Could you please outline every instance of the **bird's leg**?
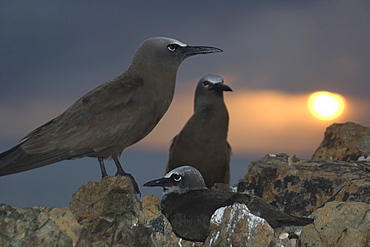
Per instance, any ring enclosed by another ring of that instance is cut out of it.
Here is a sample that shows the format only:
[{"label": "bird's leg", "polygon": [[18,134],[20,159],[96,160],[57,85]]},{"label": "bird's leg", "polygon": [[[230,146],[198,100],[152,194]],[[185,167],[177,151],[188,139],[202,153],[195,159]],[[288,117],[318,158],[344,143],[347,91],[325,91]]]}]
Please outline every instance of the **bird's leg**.
[{"label": "bird's leg", "polygon": [[117,168],[117,171],[116,176],[128,176],[131,180],[133,184],[135,193],[141,195],[141,193],[139,189],[138,185],[134,178],[131,174],[125,172],[122,167],[117,157],[114,157],[113,159]]},{"label": "bird's leg", "polygon": [[98,160],[99,162],[102,175],[102,178],[109,176],[108,175],[106,171],[106,168],[105,167],[103,158],[98,158]]}]

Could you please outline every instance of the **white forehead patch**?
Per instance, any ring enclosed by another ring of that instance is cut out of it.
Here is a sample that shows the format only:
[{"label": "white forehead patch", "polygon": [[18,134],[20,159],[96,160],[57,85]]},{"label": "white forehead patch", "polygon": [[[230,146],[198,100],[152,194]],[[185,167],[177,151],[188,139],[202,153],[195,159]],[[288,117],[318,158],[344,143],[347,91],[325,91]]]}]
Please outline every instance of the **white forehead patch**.
[{"label": "white forehead patch", "polygon": [[[174,175],[175,171],[173,170],[169,172],[164,176],[166,178],[170,178],[172,175],[173,173]],[[176,173],[176,174],[177,174],[178,173]]]},{"label": "white forehead patch", "polygon": [[168,178],[170,178],[173,174],[182,175],[186,175],[189,171],[190,173],[195,170],[196,172],[196,169],[190,166],[181,166],[179,167],[178,167],[174,169],[169,172],[163,177]]},{"label": "white forehead patch", "polygon": [[176,44],[182,47],[187,47],[188,45],[182,42],[175,39],[173,39],[169,38],[169,40],[173,43],[171,44]]},{"label": "white forehead patch", "polygon": [[213,84],[223,83],[223,78],[220,76],[212,74],[207,74],[209,75],[205,75],[201,80],[202,81],[207,81]]}]

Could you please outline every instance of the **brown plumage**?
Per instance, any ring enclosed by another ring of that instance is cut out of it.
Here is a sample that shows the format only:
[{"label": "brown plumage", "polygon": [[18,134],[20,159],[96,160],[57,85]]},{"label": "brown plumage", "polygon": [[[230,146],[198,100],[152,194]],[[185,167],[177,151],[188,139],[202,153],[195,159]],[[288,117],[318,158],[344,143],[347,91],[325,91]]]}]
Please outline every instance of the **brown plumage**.
[{"label": "brown plumage", "polygon": [[131,64],[127,71],[115,78],[99,86],[82,97],[59,116],[31,132],[14,147],[0,155],[0,176],[23,171],[39,167],[63,160],[79,158],[88,156],[98,158],[103,176],[107,176],[103,159],[112,158],[117,166],[117,175],[129,175],[124,172],[119,162],[118,157],[125,148],[139,141],[150,133],[168,109],[173,97],[178,67],[185,58],[194,55],[208,53],[221,52],[219,48],[198,46],[189,46],[179,41],[169,38],[161,38],[157,37],[146,40],[140,45],[135,54]]},{"label": "brown plumage", "polygon": [[203,177],[208,188],[212,187],[216,183],[222,183],[229,184],[230,180],[230,168],[229,168],[231,148],[227,141],[228,126],[229,118],[227,109],[223,99],[223,91],[232,91],[230,87],[223,83],[223,78],[217,75],[209,74],[201,78],[196,87],[194,102],[194,112],[178,135],[175,136],[170,147],[169,158],[166,168],[166,173],[177,167],[185,165],[190,165],[199,170]]}]

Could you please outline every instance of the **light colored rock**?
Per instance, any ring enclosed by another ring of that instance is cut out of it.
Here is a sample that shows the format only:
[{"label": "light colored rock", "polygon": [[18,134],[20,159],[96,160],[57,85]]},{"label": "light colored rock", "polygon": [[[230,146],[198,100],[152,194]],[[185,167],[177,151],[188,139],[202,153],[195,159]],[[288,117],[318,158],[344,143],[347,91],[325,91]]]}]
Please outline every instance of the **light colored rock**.
[{"label": "light colored rock", "polygon": [[318,160],[325,159],[330,160],[357,161],[360,159],[358,158],[365,159],[370,155],[370,128],[352,122],[348,122],[343,124],[333,124],[326,129],[323,141],[315,152],[312,157],[313,160]]},{"label": "light colored rock", "polygon": [[15,208],[7,205],[0,205],[0,246],[83,246],[88,235],[87,230],[78,224],[75,218],[68,208],[62,208],[54,209],[50,207]]},{"label": "light colored rock", "polygon": [[86,228],[91,234],[92,241],[93,246],[112,246],[116,245],[125,246],[151,246],[150,235],[152,231],[150,226],[146,224],[145,219],[140,200],[138,200],[134,191],[131,180],[127,177],[105,177],[99,182],[89,182],[81,186],[74,194],[70,203],[70,207],[79,224]]},{"label": "light colored rock", "polygon": [[233,204],[235,205],[220,208],[212,215],[211,222],[211,230],[210,235],[206,240],[204,246],[244,246],[248,247],[257,246],[274,246],[276,243],[274,236],[274,231],[265,220],[250,213],[249,209],[243,204]]},{"label": "light colored rock", "polygon": [[152,220],[157,218],[161,216],[161,207],[160,209],[161,200],[157,197],[153,195],[145,195],[147,196],[143,196],[141,200],[142,206],[143,211],[146,222],[150,222]]},{"label": "light colored rock", "polygon": [[324,247],[328,246],[343,247],[361,247],[370,246],[370,205],[365,203],[357,202],[329,202],[323,207],[318,209],[312,214],[315,219],[315,223],[310,225],[305,226],[300,239],[302,246],[311,247]]}]

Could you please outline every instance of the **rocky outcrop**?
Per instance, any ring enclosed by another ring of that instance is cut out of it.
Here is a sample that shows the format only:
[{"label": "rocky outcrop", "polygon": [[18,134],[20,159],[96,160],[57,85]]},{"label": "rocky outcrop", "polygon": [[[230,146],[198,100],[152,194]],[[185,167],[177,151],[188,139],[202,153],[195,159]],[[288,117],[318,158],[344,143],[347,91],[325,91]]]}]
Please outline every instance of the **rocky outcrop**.
[{"label": "rocky outcrop", "polygon": [[[210,234],[204,243],[196,243],[178,238],[173,232],[170,224],[160,211],[160,199],[151,195],[138,199],[129,178],[123,177],[107,177],[98,182],[90,182],[83,185],[72,197],[69,208],[38,207],[26,208],[17,208],[6,205],[0,205],[0,246],[75,246],[80,247],[91,246],[95,247],[118,246],[184,246],[290,246],[298,239],[298,245],[307,247],[342,246],[352,246],[357,247],[370,246],[370,164],[367,160],[360,161],[354,160],[349,162],[329,159],[311,160],[298,159],[295,155],[277,154],[269,154],[257,161],[251,163],[248,168],[248,172],[238,185],[238,190],[255,194],[287,213],[297,216],[308,216],[315,219],[314,223],[303,227],[273,230],[265,220],[253,215],[245,205],[238,204],[218,209],[212,217]],[[331,138],[334,144],[327,143],[320,152],[332,155],[331,147],[341,147],[335,144],[337,138]],[[341,157],[357,157],[357,149],[352,154],[348,149]],[[368,152],[362,148],[361,154]],[[334,136],[341,136],[339,132]],[[225,189],[221,186],[217,189]]]},{"label": "rocky outcrop", "polygon": [[[284,232],[276,232],[262,219],[250,213],[245,205],[237,204],[217,210],[212,218],[210,235],[204,243],[196,243],[178,238],[173,232],[170,224],[160,211],[160,199],[152,195],[137,199],[130,180],[124,177],[107,177],[98,182],[90,182],[83,185],[73,196],[69,208],[34,207],[30,208],[15,208],[5,205],[0,205],[0,246],[123,246],[282,246],[292,246]],[[300,246],[346,246],[352,238],[351,246],[367,246],[363,243],[369,243],[368,233],[370,216],[369,203],[369,165],[365,163],[351,163],[345,162],[301,160],[292,156],[280,155],[268,155],[250,165],[249,172],[239,184],[239,188],[246,187],[266,200],[290,213],[298,216],[311,214],[315,222],[298,230],[297,235],[301,233]]]},{"label": "rocky outcrop", "polygon": [[321,247],[326,246],[370,246],[370,238],[368,233],[370,229],[370,164],[366,162],[350,162],[327,160],[321,160],[317,161],[300,159],[293,155],[289,156],[285,154],[270,154],[257,161],[253,162],[249,165],[249,170],[245,177],[239,181],[238,191],[248,191],[262,197],[263,199],[287,213],[297,216],[309,216],[315,219],[314,223],[303,227],[299,246]]},{"label": "rocky outcrop", "polygon": [[274,231],[265,220],[250,213],[249,209],[243,204],[234,204],[233,206],[223,207],[217,210],[211,218],[211,232],[204,245],[205,246],[240,246],[243,242],[243,246],[253,247],[254,246],[266,247],[271,246],[276,246],[277,239],[274,236]]},{"label": "rocky outcrop", "polygon": [[321,160],[317,161],[300,159],[293,155],[289,156],[285,154],[270,154],[257,161],[251,162],[248,168],[248,172],[243,179],[239,181],[239,191],[249,190],[256,195],[261,197],[269,203],[289,214],[297,216],[308,216],[317,208],[322,206],[329,201],[354,201],[370,203],[370,166],[365,162],[350,162],[327,160]]},{"label": "rocky outcrop", "polygon": [[301,246],[320,247],[328,246],[343,247],[361,247],[370,246],[370,205],[365,203],[357,202],[340,202],[334,201],[325,204],[322,208],[315,210],[312,215],[315,219],[315,223],[305,226],[300,238]]},{"label": "rocky outcrop", "polygon": [[136,198],[132,184],[129,178],[125,177],[107,177],[98,182],[89,182],[85,184],[78,190],[74,194],[70,203],[70,209],[76,218],[78,223],[90,232],[89,240],[93,246],[111,246],[117,244],[123,244],[126,246],[149,246],[151,229],[146,223],[144,215],[140,201]]},{"label": "rocky outcrop", "polygon": [[0,205],[0,247],[17,246],[23,246],[27,247],[40,246],[88,246],[88,242],[89,232],[78,223],[69,208],[34,207],[30,208],[16,208],[5,205]]},{"label": "rocky outcrop", "polygon": [[334,124],[328,127],[325,132],[324,138],[318,149],[317,149],[312,158],[314,160],[318,160],[323,159],[332,160],[355,161],[369,158],[370,152],[370,128],[352,122],[348,122],[343,124]]}]

